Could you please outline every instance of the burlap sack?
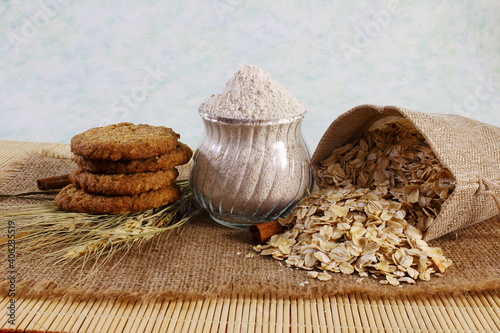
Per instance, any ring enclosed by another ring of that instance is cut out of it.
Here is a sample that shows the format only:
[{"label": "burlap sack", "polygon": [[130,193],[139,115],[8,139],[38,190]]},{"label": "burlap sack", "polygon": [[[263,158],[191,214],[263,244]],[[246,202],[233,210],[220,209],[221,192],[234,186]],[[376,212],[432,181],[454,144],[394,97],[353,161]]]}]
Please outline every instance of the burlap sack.
[{"label": "burlap sack", "polygon": [[424,239],[428,241],[460,229],[471,226],[499,214],[500,206],[500,128],[464,117],[450,114],[435,114],[418,112],[392,106],[383,107],[371,105],[362,105],[354,108],[338,117],[329,127],[321,139],[311,159],[311,165],[315,173],[316,182],[319,183],[317,173],[320,162],[330,156],[333,150],[362,136],[376,122],[383,118],[391,116],[401,116],[407,118],[425,138],[444,167],[451,171],[456,181],[456,187],[452,194],[443,204],[441,211],[424,235]]}]

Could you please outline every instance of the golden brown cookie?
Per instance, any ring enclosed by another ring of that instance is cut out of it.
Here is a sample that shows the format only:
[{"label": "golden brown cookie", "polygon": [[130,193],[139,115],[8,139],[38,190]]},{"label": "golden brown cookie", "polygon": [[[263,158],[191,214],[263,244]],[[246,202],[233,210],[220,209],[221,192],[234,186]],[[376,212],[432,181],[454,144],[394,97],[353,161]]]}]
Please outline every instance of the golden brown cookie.
[{"label": "golden brown cookie", "polygon": [[149,172],[130,174],[97,174],[84,171],[78,170],[69,175],[74,185],[86,192],[98,194],[111,195],[134,195],[152,190],[156,190],[171,185],[175,180],[179,174],[177,169],[173,168],[172,169],[162,170],[155,172]]},{"label": "golden brown cookie", "polygon": [[159,126],[154,126],[143,124],[135,125],[131,123],[120,123],[101,127],[97,127],[76,135],[71,140],[71,149],[74,154],[80,155],[90,159],[99,159],[116,161],[122,159],[143,159],[166,153],[176,148],[177,142],[179,135],[170,128]]},{"label": "golden brown cookie", "polygon": [[186,164],[191,159],[193,152],[187,145],[181,142],[178,142],[176,149],[165,154],[145,159],[122,160],[114,161],[93,159],[89,159],[79,155],[75,155],[74,159],[78,166],[83,170],[95,173],[130,173],[153,172],[160,170],[170,169],[180,165]]},{"label": "golden brown cookie", "polygon": [[65,187],[56,195],[55,202],[58,208],[67,211],[94,214],[116,214],[127,213],[155,208],[172,202],[178,199],[180,195],[180,187],[175,183],[170,186],[166,187],[159,190],[144,192],[137,195],[129,196],[108,196],[86,193],[72,184]]}]

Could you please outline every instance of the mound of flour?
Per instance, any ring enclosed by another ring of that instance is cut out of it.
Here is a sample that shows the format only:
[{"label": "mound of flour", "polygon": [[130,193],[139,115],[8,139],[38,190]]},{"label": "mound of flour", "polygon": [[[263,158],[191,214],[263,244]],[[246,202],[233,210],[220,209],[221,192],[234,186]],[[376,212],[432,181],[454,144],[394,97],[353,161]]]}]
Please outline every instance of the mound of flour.
[{"label": "mound of flour", "polygon": [[288,92],[283,86],[273,79],[268,73],[256,66],[252,65],[245,65],[226,83],[225,87],[220,94],[213,95],[199,107],[202,111],[208,114],[227,118],[244,119],[260,119],[265,120],[287,118],[303,113],[305,109],[302,103]]}]

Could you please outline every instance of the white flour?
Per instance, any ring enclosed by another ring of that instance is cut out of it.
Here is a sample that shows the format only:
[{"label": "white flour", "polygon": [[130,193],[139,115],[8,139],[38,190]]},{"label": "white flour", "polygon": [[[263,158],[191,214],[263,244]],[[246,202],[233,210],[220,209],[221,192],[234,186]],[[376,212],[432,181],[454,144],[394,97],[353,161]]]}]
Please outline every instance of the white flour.
[{"label": "white flour", "polygon": [[201,105],[200,110],[214,116],[219,116],[227,118],[246,119],[260,119],[264,120],[288,118],[305,112],[303,104],[295,97],[289,94],[287,90],[280,84],[270,77],[268,73],[256,66],[252,65],[245,65],[235,74],[233,78],[226,83],[225,87],[220,94],[212,95],[210,99]]}]

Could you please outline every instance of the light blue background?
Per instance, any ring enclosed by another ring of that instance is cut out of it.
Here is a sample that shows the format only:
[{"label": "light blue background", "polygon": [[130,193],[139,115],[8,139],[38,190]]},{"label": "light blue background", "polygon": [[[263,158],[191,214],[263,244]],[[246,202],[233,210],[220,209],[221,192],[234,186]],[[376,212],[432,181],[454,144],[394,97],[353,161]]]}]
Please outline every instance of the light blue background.
[{"label": "light blue background", "polygon": [[308,112],[303,124],[303,133],[312,151],[328,126],[338,115],[359,104],[396,105],[425,112],[456,113],[500,126],[500,1],[472,0],[440,1],[381,0],[375,1],[257,1],[244,0],[146,1],[90,1],[62,0],[0,1],[0,139],[51,142],[68,142],[72,136],[89,128],[122,121],[169,126],[182,135],[181,140],[195,149],[204,129],[197,112],[198,106],[212,94],[220,92],[224,85],[243,64],[254,64],[265,70],[305,104]]}]

